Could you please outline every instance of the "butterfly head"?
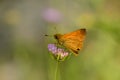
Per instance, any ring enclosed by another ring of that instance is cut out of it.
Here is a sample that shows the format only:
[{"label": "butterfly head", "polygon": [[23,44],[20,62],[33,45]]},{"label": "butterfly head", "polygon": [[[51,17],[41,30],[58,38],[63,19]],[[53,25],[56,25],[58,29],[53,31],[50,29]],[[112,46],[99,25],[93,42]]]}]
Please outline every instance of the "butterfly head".
[{"label": "butterfly head", "polygon": [[55,39],[59,40],[62,35],[60,34],[55,34],[54,37]]}]

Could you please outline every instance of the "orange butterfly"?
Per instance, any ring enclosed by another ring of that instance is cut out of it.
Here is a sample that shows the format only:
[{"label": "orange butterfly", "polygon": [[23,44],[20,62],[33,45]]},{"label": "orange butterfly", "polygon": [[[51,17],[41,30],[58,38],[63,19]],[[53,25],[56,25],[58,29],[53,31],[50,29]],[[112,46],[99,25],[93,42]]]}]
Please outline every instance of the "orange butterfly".
[{"label": "orange butterfly", "polygon": [[78,51],[82,48],[84,39],[85,39],[86,33],[86,29],[80,29],[75,31],[74,31],[70,33],[65,34],[61,35],[63,34],[55,34],[54,37],[58,42],[58,44],[62,45],[70,51],[74,53],[76,55],[78,55]]}]

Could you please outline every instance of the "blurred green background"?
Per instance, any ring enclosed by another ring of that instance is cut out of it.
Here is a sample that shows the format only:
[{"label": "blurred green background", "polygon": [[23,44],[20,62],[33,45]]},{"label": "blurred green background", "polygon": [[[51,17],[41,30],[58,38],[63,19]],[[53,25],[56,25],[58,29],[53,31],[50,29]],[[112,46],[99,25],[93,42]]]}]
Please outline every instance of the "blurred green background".
[{"label": "blurred green background", "polygon": [[87,28],[87,34],[83,49],[80,52],[78,57],[73,56],[68,60],[62,63],[61,63],[59,72],[61,77],[58,77],[58,80],[120,80],[120,0],[43,0],[0,0],[0,80],[54,80],[54,73],[56,64],[54,60],[51,58],[47,49],[47,44],[56,42],[53,37],[44,37],[45,34],[53,35],[57,33],[66,33],[82,28]]}]

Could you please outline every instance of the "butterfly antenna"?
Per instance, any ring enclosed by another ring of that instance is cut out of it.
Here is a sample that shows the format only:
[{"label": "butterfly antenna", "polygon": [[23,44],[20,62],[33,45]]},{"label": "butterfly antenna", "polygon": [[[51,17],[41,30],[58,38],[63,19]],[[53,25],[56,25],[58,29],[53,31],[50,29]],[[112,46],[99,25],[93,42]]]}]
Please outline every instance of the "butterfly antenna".
[{"label": "butterfly antenna", "polygon": [[59,32],[58,31],[56,25],[54,26],[55,34]]},{"label": "butterfly antenna", "polygon": [[44,36],[51,37],[53,37],[53,35],[49,35],[45,34]]},{"label": "butterfly antenna", "polygon": [[50,36],[46,34],[45,34],[44,36]]}]

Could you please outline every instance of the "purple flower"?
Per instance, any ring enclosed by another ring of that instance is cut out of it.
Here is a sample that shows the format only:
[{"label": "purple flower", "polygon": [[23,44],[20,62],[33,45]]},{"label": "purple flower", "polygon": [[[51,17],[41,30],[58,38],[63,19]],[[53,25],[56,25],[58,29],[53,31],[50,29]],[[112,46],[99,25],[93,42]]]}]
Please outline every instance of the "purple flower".
[{"label": "purple flower", "polygon": [[49,51],[53,51],[56,50],[57,47],[53,44],[48,44],[48,47]]},{"label": "purple flower", "polygon": [[60,61],[64,60],[69,54],[69,53],[64,50],[65,49],[59,48],[57,48],[59,47],[54,44],[48,44],[48,50],[52,53],[55,58],[56,59]]},{"label": "purple flower", "polygon": [[53,23],[57,23],[61,21],[62,17],[61,13],[57,10],[53,8],[47,8],[49,9],[45,9],[42,14],[43,19],[48,22]]}]

